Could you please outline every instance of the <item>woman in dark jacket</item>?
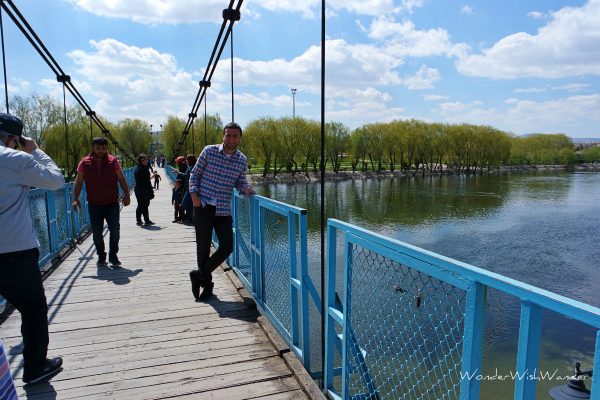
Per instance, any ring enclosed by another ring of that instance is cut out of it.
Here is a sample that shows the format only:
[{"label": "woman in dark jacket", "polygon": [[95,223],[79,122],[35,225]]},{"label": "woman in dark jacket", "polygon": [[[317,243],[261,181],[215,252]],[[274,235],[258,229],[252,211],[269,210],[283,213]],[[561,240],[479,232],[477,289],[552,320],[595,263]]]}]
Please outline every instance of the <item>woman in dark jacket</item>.
[{"label": "woman in dark jacket", "polygon": [[[136,157],[137,165],[134,171],[135,185],[134,191],[138,205],[136,209],[136,215],[137,225],[151,225],[155,224],[149,219],[149,211],[148,211],[150,200],[154,198],[154,194],[151,182],[147,156],[143,154],[141,154]],[[144,221],[143,223],[141,218],[143,214]]]}]

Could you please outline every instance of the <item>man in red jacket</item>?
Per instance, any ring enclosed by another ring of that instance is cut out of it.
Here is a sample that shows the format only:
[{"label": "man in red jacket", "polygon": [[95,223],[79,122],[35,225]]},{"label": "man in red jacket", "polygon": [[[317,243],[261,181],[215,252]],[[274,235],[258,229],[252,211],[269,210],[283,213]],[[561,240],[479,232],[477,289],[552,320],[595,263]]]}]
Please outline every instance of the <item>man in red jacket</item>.
[{"label": "man in red jacket", "polygon": [[130,203],[129,189],[118,160],[115,156],[108,154],[108,142],[106,138],[97,137],[93,139],[93,151],[81,160],[77,169],[78,173],[75,182],[73,208],[77,211],[80,206],[79,196],[84,182],[86,186],[89,214],[92,227],[93,240],[98,256],[98,265],[106,265],[106,252],[102,233],[105,219],[107,223],[110,235],[109,244],[109,262],[113,265],[122,265],[117,256],[120,231],[118,195],[118,184],[120,184],[124,194],[123,205],[127,207]]}]

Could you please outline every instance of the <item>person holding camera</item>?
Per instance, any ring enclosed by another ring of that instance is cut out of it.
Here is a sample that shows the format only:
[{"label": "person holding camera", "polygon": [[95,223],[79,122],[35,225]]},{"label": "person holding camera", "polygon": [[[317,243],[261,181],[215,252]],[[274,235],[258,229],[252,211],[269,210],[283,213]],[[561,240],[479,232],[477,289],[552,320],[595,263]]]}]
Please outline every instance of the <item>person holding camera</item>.
[{"label": "person holding camera", "polygon": [[44,382],[61,371],[62,359],[58,357],[47,359],[47,351],[49,342],[47,313],[48,308],[42,281],[41,271],[38,265],[39,251],[39,244],[30,211],[28,190],[32,187],[51,190],[57,190],[63,187],[65,182],[62,172],[49,156],[40,150],[33,139],[23,136],[23,125],[20,119],[10,114],[0,113],[0,193],[0,260],[0,294],[20,312],[22,324],[21,329],[23,341],[23,382],[28,383]]}]

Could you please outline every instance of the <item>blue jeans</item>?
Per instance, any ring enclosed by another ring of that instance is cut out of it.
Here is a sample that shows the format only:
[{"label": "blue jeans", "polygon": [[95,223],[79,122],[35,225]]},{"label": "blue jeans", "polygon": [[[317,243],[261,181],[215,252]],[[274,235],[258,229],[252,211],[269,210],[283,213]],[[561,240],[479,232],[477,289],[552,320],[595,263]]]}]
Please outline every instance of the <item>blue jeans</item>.
[{"label": "blue jeans", "polygon": [[119,216],[119,204],[117,203],[106,205],[88,205],[90,220],[92,227],[93,241],[98,255],[105,255],[105,246],[103,236],[103,232],[104,220],[106,220],[109,232],[109,255],[116,255],[119,250],[120,229]]},{"label": "blue jeans", "polygon": [[47,350],[49,341],[48,336],[47,304],[43,286],[41,273],[38,264],[39,252],[37,248],[26,250],[0,254],[0,294],[21,313],[21,330],[24,347],[23,351],[24,369],[35,369],[46,360]]}]

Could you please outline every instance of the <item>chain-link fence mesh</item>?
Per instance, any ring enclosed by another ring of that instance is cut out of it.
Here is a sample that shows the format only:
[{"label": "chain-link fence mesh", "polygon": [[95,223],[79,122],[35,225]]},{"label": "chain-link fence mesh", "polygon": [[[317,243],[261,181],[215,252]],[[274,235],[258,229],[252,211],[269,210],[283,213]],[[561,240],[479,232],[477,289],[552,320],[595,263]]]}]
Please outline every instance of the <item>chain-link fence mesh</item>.
[{"label": "chain-link fence mesh", "polygon": [[464,291],[357,245],[353,245],[348,289],[350,310],[348,316],[348,334],[345,338],[346,352],[346,366],[348,373],[346,398],[363,395],[384,399],[458,399],[459,393],[464,317],[466,295]]},{"label": "chain-link fence mesh", "polygon": [[252,257],[251,252],[251,232],[250,215],[251,211],[250,206],[250,199],[246,197],[234,196],[234,200],[236,203],[236,214],[237,222],[236,241],[238,260],[237,269],[246,279],[252,285],[252,276],[251,261]]},{"label": "chain-link fence mesh", "polygon": [[50,240],[50,235],[48,223],[46,192],[42,190],[29,190],[30,213],[32,218],[34,228],[40,244],[39,250],[40,252],[39,259],[42,260],[51,253]]},{"label": "chain-link fence mesh", "polygon": [[66,244],[70,241],[71,234],[70,229],[70,223],[69,219],[71,218],[70,214],[68,210],[70,200],[67,195],[65,188],[61,188],[61,189],[54,191],[56,212],[56,222],[58,241],[58,247],[61,247]]},{"label": "chain-link fence mesh", "polygon": [[263,286],[264,288],[264,301],[276,318],[283,326],[287,333],[291,335],[291,301],[289,269],[290,264],[289,257],[290,257],[288,237],[288,221],[287,217],[268,209],[262,209],[264,216],[264,226],[262,247],[264,266]]}]

